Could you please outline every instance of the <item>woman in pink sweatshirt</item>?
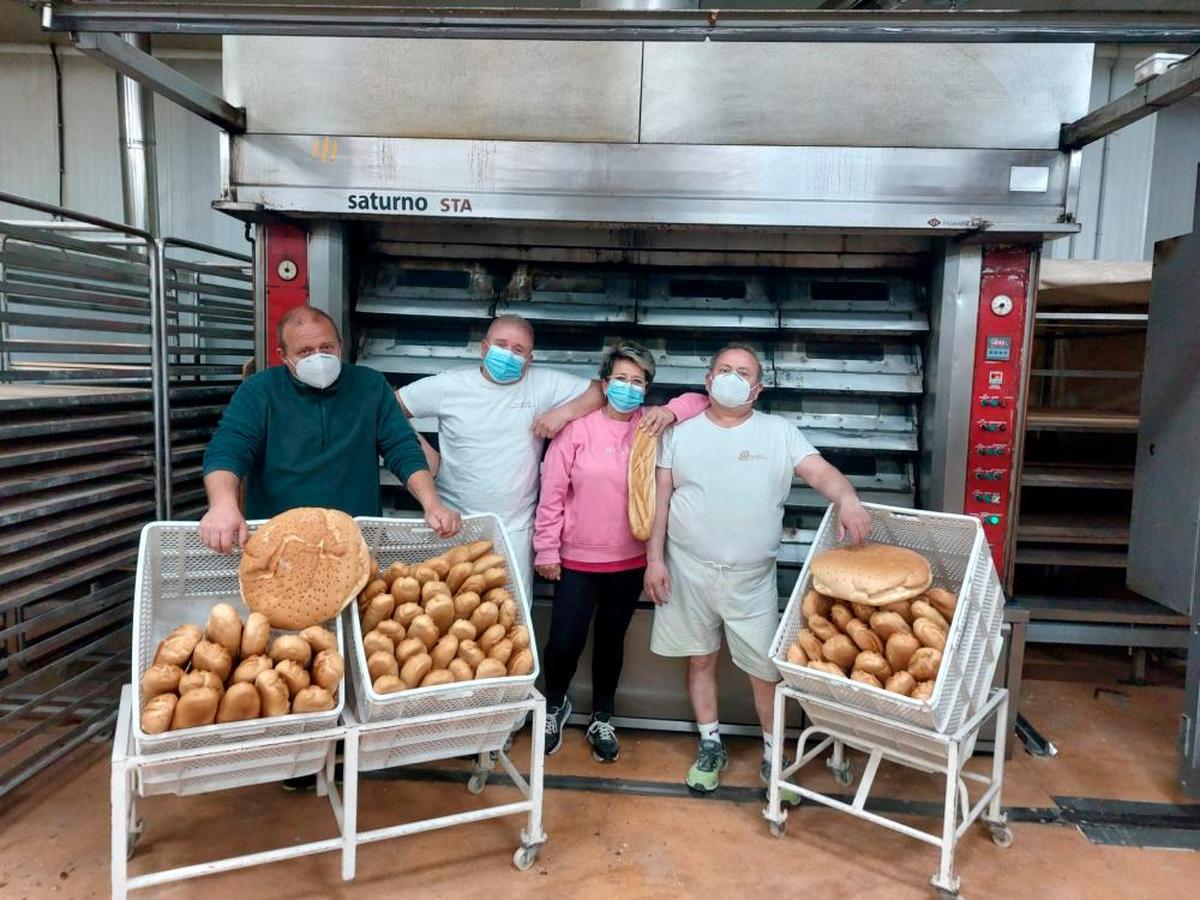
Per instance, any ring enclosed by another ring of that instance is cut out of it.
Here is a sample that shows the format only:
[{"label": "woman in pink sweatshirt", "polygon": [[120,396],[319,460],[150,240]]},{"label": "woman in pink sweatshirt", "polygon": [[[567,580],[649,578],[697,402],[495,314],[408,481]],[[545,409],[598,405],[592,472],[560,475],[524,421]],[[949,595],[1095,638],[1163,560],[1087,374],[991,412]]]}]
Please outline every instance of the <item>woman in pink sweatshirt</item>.
[{"label": "woman in pink sweatshirt", "polygon": [[[625,635],[640,596],[646,560],[644,544],[632,535],[627,517],[627,471],[631,443],[643,417],[642,403],[655,374],[655,360],[647,349],[631,341],[621,341],[604,353],[599,375],[607,400],[606,406],[570,423],[554,438],[543,461],[541,489],[533,541],[536,571],[544,578],[557,582],[549,637],[543,655],[547,709],[545,753],[552,754],[561,746],[563,729],[572,709],[567,693],[594,618],[595,623],[592,659],[593,715],[586,734],[595,760],[614,763],[619,755],[619,745],[611,722],[622,663]],[[709,406],[706,394],[685,394],[653,412],[648,420],[660,425],[692,418]]]}]

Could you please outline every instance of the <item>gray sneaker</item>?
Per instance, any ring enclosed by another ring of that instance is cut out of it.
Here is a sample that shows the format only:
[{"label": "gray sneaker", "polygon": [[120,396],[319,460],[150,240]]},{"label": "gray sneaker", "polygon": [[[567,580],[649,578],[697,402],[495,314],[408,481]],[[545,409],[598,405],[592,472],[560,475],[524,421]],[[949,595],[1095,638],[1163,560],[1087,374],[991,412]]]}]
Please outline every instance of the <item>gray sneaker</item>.
[{"label": "gray sneaker", "polygon": [[561,747],[563,739],[563,730],[572,712],[572,706],[569,698],[564,698],[563,703],[556,708],[547,709],[545,725],[545,755],[552,755]]},{"label": "gray sneaker", "polygon": [[611,722],[611,715],[607,713],[594,713],[586,733],[586,739],[592,747],[592,758],[602,763],[613,763],[619,759],[620,751],[615,729]]}]

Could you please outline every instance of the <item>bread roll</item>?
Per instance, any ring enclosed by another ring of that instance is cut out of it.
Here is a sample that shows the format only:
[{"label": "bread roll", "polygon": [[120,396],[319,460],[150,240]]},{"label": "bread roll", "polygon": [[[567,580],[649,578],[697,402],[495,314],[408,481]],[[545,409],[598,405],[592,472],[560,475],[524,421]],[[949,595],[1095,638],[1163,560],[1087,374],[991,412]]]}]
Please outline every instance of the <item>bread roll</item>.
[{"label": "bread roll", "polygon": [[173,630],[158,646],[153,663],[172,664],[182,668],[187,666],[197,645],[203,638],[203,631],[194,625],[182,625]]},{"label": "bread roll", "polygon": [[372,686],[375,692],[381,694],[387,694],[406,690],[407,686],[399,676],[385,675],[374,681]]},{"label": "bread roll", "polygon": [[450,600],[452,596],[448,585],[441,581],[434,581],[423,584],[421,590],[421,598],[420,602],[425,606],[434,597],[443,595]]},{"label": "bread roll", "polygon": [[486,540],[479,540],[466,545],[469,557],[472,561],[477,560],[493,550],[493,542]]},{"label": "bread roll", "polygon": [[928,619],[920,618],[913,622],[913,633],[923,646],[933,648],[942,651],[945,647],[947,633],[936,624]]},{"label": "bread roll", "polygon": [[821,660],[809,660],[807,667],[833,675],[838,677],[845,678],[846,674],[841,667],[834,663]]},{"label": "bread roll", "polygon": [[911,674],[906,671],[897,671],[886,681],[884,686],[887,691],[904,695],[910,695],[915,686],[915,681]]},{"label": "bread roll", "polygon": [[434,669],[443,669],[447,668],[451,660],[456,659],[459,642],[455,636],[447,634],[440,639],[430,652]]},{"label": "bread roll", "polygon": [[407,603],[414,603],[420,599],[422,584],[414,578],[410,577],[399,578],[392,584],[391,593],[397,606]]},{"label": "bread roll", "polygon": [[241,649],[242,627],[242,622],[236,610],[230,605],[226,603],[221,603],[212,607],[206,627],[205,635],[208,640],[221,645],[228,650],[232,659],[236,658]]},{"label": "bread roll", "polygon": [[885,655],[890,666],[896,671],[906,670],[909,662],[915,650],[919,648],[920,643],[913,635],[900,632],[896,632],[887,640],[886,645]]},{"label": "bread roll", "polygon": [[911,625],[913,620],[913,614],[911,608],[911,601],[907,600],[902,600],[891,603],[885,604],[879,607],[879,611],[893,612],[901,616],[907,623]]},{"label": "bread roll", "polygon": [[395,656],[382,651],[371,654],[367,661],[368,672],[372,683],[385,674],[399,675],[401,670]]},{"label": "bread roll", "polygon": [[452,673],[444,669],[432,669],[422,680],[419,687],[428,687],[454,683],[455,679]]},{"label": "bread roll", "polygon": [[919,681],[914,688],[910,696],[914,699],[929,702],[932,698],[935,682],[931,680],[926,681]]},{"label": "bread roll", "polygon": [[181,696],[174,707],[170,727],[170,731],[213,724],[216,718],[220,699],[219,691],[209,688],[196,688]]},{"label": "bread roll", "polygon": [[480,680],[488,678],[504,677],[508,674],[506,665],[497,660],[486,658],[480,662],[475,671],[475,679]]},{"label": "bread roll", "polygon": [[942,659],[941,651],[932,647],[921,647],[912,654],[907,669],[916,681],[934,681],[937,676]]},{"label": "bread roll", "polygon": [[444,556],[451,568],[455,566],[471,561],[470,551],[467,545],[458,545],[447,551]]},{"label": "bread roll", "polygon": [[849,672],[859,654],[858,648],[849,637],[843,634],[838,634],[824,642],[822,649],[823,655],[825,659],[840,666],[845,672]]},{"label": "bread roll", "polygon": [[531,673],[533,668],[533,654],[531,649],[525,648],[514,652],[508,662],[507,675],[517,677],[527,675]]},{"label": "bread roll", "polygon": [[[276,664],[275,669],[287,684],[290,696],[294,698],[299,692],[310,685],[311,681],[308,669],[291,659],[285,659]],[[394,662],[394,658],[389,654],[384,653],[383,655]]]},{"label": "bread roll", "polygon": [[473,671],[477,668],[480,662],[486,658],[486,653],[472,640],[460,641],[458,653],[459,657],[468,663],[471,667]]},{"label": "bread roll", "polygon": [[326,650],[337,650],[337,638],[333,632],[321,626],[315,625],[304,629],[298,635],[308,643],[314,655]]},{"label": "bread roll", "polygon": [[140,719],[141,730],[146,734],[157,735],[165,732],[170,728],[176,704],[180,698],[173,693],[163,693],[150,698],[141,710]]},{"label": "bread roll", "polygon": [[243,627],[240,653],[242,658],[265,655],[270,641],[270,622],[264,614],[252,611],[247,618]]},{"label": "bread roll", "polygon": [[944,632],[948,633],[949,629],[949,623],[933,605],[923,599],[918,599],[911,602],[911,610],[914,618],[923,618],[933,622]]},{"label": "bread roll", "polygon": [[928,561],[920,554],[909,549],[880,543],[865,542],[860,544],[834,548],[814,555],[810,563],[813,587],[824,595],[844,600],[872,605],[880,605],[910,598],[924,592],[930,586],[932,575]]},{"label": "bread roll", "polygon": [[880,637],[873,632],[868,625],[856,618],[847,624],[846,633],[861,650],[882,653],[884,649],[884,644]]},{"label": "bread roll", "polygon": [[488,553],[473,562],[473,569],[471,574],[483,574],[489,569],[497,567],[504,567],[506,564],[504,557],[495,553]]},{"label": "bread roll", "polygon": [[259,694],[261,703],[261,716],[266,717],[272,717],[286,715],[290,712],[290,694],[287,685],[279,674],[273,668],[260,673],[254,682]]},{"label": "bread roll", "polygon": [[389,586],[394,585],[395,581],[410,575],[410,567],[406,564],[399,562],[392,562],[384,571],[381,577]]},{"label": "bread roll", "polygon": [[248,656],[240,662],[230,678],[231,684],[248,683],[253,684],[260,673],[268,669],[274,668],[274,664],[270,657],[265,655]]},{"label": "bread roll", "polygon": [[804,652],[810,661],[815,660],[819,661],[824,659],[823,652],[823,642],[818,639],[809,629],[805,628],[800,630],[797,636],[796,643]]},{"label": "bread roll", "polygon": [[869,623],[871,616],[877,611],[876,607],[865,604],[857,603],[851,603],[851,608],[854,613],[856,618],[865,623]]},{"label": "bread roll", "polygon": [[505,664],[506,666],[513,653],[513,646],[511,641],[507,638],[503,638],[494,644],[487,652],[489,658],[495,659]]},{"label": "bread roll", "polygon": [[277,663],[285,659],[292,660],[305,667],[311,662],[312,651],[308,643],[296,635],[284,635],[275,639],[270,648],[270,656]]},{"label": "bread roll", "polygon": [[471,562],[461,562],[451,567],[446,577],[446,583],[452,595],[458,592],[459,587],[473,572],[473,567]]},{"label": "bread roll", "polygon": [[857,669],[850,674],[851,680],[866,684],[876,688],[883,689],[883,684],[876,676],[865,670]]},{"label": "bread roll", "polygon": [[513,625],[509,630],[507,634],[508,638],[512,641],[514,650],[517,651],[527,648],[530,644],[530,635],[527,627],[523,625]]},{"label": "bread roll", "polygon": [[498,606],[490,601],[481,603],[471,615],[469,621],[476,629],[478,634],[482,634],[498,622],[499,614]]},{"label": "bread roll", "polygon": [[455,613],[453,601],[448,595],[436,595],[425,604],[425,613],[434,623],[440,634],[445,634],[455,619]]},{"label": "bread roll", "polygon": [[460,584],[459,593],[470,593],[483,594],[490,588],[483,574],[472,574]]},{"label": "bread roll", "polygon": [[335,649],[321,650],[314,659],[311,672],[313,683],[333,693],[341,682],[344,675],[344,661],[340,653]]},{"label": "bread roll", "polygon": [[433,570],[436,574],[439,580],[443,580],[449,572],[450,564],[445,557],[438,555],[427,560],[420,564]]},{"label": "bread roll", "polygon": [[375,630],[366,634],[363,639],[363,649],[366,656],[369,656],[376,652],[387,652],[391,654],[395,654],[395,645],[391,638],[379,631]]},{"label": "bread roll", "polygon": [[440,631],[432,619],[427,615],[423,614],[413,619],[407,630],[408,637],[420,639],[427,648],[431,648],[437,641],[440,636]]},{"label": "bread roll", "polygon": [[360,600],[364,602],[368,602],[376,596],[388,590],[388,583],[385,579],[377,578],[368,582],[360,596]]},{"label": "bread roll", "polygon": [[871,616],[870,627],[886,642],[894,633],[911,633],[911,628],[901,615],[895,612],[881,611]]},{"label": "bread roll", "polygon": [[180,679],[178,692],[181,696],[191,690],[198,688],[210,688],[219,692],[224,691],[224,683],[215,673],[204,670],[194,670],[184,674]]},{"label": "bread roll", "polygon": [[824,642],[834,637],[840,633],[836,626],[823,616],[814,615],[807,618],[807,623],[808,627],[817,638]]},{"label": "bread roll", "polygon": [[829,598],[810,588],[806,593],[802,601],[801,610],[805,619],[814,615],[826,617],[833,605],[833,601]]},{"label": "bread roll", "polygon": [[426,653],[421,653],[407,660],[400,671],[400,676],[406,684],[412,687],[417,687],[432,669],[432,657]]},{"label": "bread roll", "polygon": [[395,608],[395,600],[389,592],[377,596],[371,600],[362,616],[361,626],[364,631],[371,631],[381,622],[391,617]]},{"label": "bread roll", "polygon": [[629,453],[627,472],[627,517],[632,535],[639,541],[649,540],[656,511],[656,470],[658,451],[658,437],[638,427],[634,433]]},{"label": "bread roll", "polygon": [[397,646],[394,654],[396,660],[399,665],[403,665],[407,660],[413,657],[427,652],[426,644],[417,638],[407,638]]},{"label": "bread roll", "polygon": [[482,601],[494,603],[498,608],[503,605],[505,601],[513,600],[515,603],[515,598],[509,589],[505,587],[498,587],[484,591],[481,595]]},{"label": "bread roll", "polygon": [[440,580],[440,576],[434,568],[426,565],[418,565],[413,567],[409,575],[414,578],[422,585],[426,583]]},{"label": "bread roll", "polygon": [[461,658],[457,658],[450,661],[446,669],[453,675],[455,681],[468,681],[474,679],[474,670],[466,661]]},{"label": "bread roll", "polygon": [[488,653],[495,644],[504,639],[506,629],[497,623],[484,631],[476,641],[481,650]]},{"label": "bread roll", "polygon": [[423,609],[419,603],[415,602],[406,602],[397,608],[393,616],[393,620],[399,623],[407,630],[411,623],[415,618],[423,613]]},{"label": "bread roll", "polygon": [[240,721],[259,718],[261,709],[261,700],[256,686],[252,683],[242,682],[231,686],[221,700],[216,719],[218,723]]},{"label": "bread roll", "polygon": [[796,644],[792,643],[787,646],[785,653],[786,661],[794,665],[802,666],[807,663],[808,658],[804,651]]},{"label": "bread roll", "polygon": [[228,679],[232,666],[232,656],[224,646],[207,640],[201,640],[196,646],[192,656],[192,665],[194,669],[199,669],[213,672],[223,682]]},{"label": "bread roll", "polygon": [[144,702],[156,696],[168,693],[178,693],[180,682],[184,674],[183,670],[177,665],[165,663],[156,663],[146,669],[141,678],[141,695]]},{"label": "bread roll", "polygon": [[956,609],[958,601],[957,595],[943,589],[931,587],[925,593],[925,599],[939,611],[948,622],[952,622]]},{"label": "bread roll", "polygon": [[406,631],[404,626],[394,619],[386,619],[377,625],[375,631],[376,631],[390,638],[394,644],[402,640],[406,637]]},{"label": "bread roll", "polygon": [[481,599],[478,593],[472,592],[460,592],[454,597],[455,616],[459,619],[469,620],[471,616],[481,604]]},{"label": "bread roll", "polygon": [[292,713],[299,713],[315,712],[332,710],[335,705],[334,697],[328,690],[317,686],[310,686],[301,690],[292,701]]},{"label": "bread roll", "polygon": [[488,569],[482,574],[485,580],[485,590],[502,587],[508,582],[508,573],[506,568],[502,566],[496,566]]},{"label": "bread roll", "polygon": [[837,603],[831,607],[827,617],[841,631],[846,632],[848,624],[853,621],[858,621],[854,616],[849,606],[842,603]]},{"label": "bread roll", "polygon": [[460,640],[474,640],[477,634],[477,630],[470,622],[463,619],[456,619],[447,630],[447,633],[453,635]]},{"label": "bread roll", "polygon": [[868,672],[881,681],[885,681],[893,674],[893,670],[882,654],[872,651],[862,651],[856,657],[853,664],[853,669]]}]

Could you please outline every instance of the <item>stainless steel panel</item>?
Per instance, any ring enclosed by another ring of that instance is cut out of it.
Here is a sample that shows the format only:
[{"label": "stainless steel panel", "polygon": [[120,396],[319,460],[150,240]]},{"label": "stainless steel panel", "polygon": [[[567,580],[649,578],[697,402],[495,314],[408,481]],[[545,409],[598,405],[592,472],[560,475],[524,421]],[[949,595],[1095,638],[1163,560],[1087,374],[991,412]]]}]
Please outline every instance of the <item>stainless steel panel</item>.
[{"label": "stainless steel panel", "polygon": [[565,323],[629,323],[635,321],[636,307],[631,277],[623,271],[572,267],[557,267],[531,264],[518,266],[511,278],[504,297],[498,300],[495,310],[497,314],[509,312],[521,314],[534,321],[549,321]]},{"label": "stainless steel panel", "polygon": [[[322,139],[307,135],[250,134],[234,140],[232,159],[235,200],[275,210],[336,216],[565,221],[603,223],[908,229],[927,233],[990,230],[1044,234],[1077,232],[1079,226],[1059,221],[1064,210],[1069,158],[1064,154],[1043,150],[961,150],[886,148],[697,146],[337,137],[337,153],[331,157]],[[1048,166],[1051,189],[1042,195],[1009,192],[1009,172],[1012,165]]]},{"label": "stainless steel panel", "polygon": [[923,391],[919,352],[912,344],[820,341],[816,340],[790,341],[775,341],[771,354],[777,387],[813,392],[840,393],[919,394]]},{"label": "stainless steel panel", "polygon": [[[441,40],[360,40],[337,38],[225,37],[223,43],[224,95],[231,104],[246,107],[249,131],[269,133],[532,140],[636,142],[637,138],[642,49],[638,43]],[[350,149],[339,138],[339,156]]]},{"label": "stainless steel panel", "polygon": [[933,47],[899,44],[764,44],[696,43],[684,44],[646,43],[641,138],[646,143],[772,144],[816,146],[1058,148],[1060,126],[1087,113],[1092,70],[1092,45],[992,44],[981,45],[949,44]]}]

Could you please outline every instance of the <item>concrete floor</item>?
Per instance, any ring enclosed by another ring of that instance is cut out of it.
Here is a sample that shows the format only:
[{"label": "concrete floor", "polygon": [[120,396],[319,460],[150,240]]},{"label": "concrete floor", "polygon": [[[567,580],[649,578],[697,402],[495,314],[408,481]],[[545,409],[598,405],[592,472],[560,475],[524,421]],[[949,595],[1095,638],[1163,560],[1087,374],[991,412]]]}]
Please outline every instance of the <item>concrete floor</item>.
[{"label": "concrete floor", "polygon": [[[739,792],[734,800],[680,796],[629,796],[586,790],[548,790],[544,803],[549,840],[531,871],[519,873],[509,863],[523,819],[501,819],[361,847],[356,882],[342,883],[335,853],[191,881],[135,894],[148,897],[253,896],[259,900],[337,897],[519,897],[638,898],[786,896],[810,892],[823,898],[920,898],[932,896],[927,881],[938,865],[935,848],[831,811],[807,806],[792,813],[783,839],[769,837],[756,795]],[[1128,687],[1117,682],[1123,671],[1111,658],[1049,653],[1031,656],[1021,711],[1060,749],[1055,758],[1033,758],[1019,749],[1009,765],[1004,801],[1009,807],[1050,808],[1054,797],[1074,796],[1185,803],[1175,783],[1175,736],[1182,693],[1174,676],[1152,687]],[[965,897],[1044,898],[1195,897],[1200,877],[1200,853],[1094,845],[1072,825],[1017,823],[1013,847],[997,849],[982,829],[973,829],[959,844],[958,868]],[[93,898],[108,894],[108,745],[94,745],[17,792],[0,821],[0,896],[7,898]],[[157,797],[143,802],[146,829],[130,867],[132,873],[336,835],[327,801],[310,795],[294,796],[269,785],[191,798]],[[603,767],[589,759],[580,728],[569,731],[563,751],[548,760],[547,774],[677,783],[690,763],[695,747],[693,736],[625,732],[620,763]],[[371,779],[361,783],[360,828],[372,828],[513,799],[516,791],[494,784],[478,799],[456,784]],[[937,802],[941,794],[934,779],[884,765],[874,795]],[[733,758],[722,784],[757,789],[760,743],[749,739],[727,739]],[[814,766],[802,781],[812,787],[839,790]],[[516,761],[529,746],[523,737],[513,750]],[[914,826],[936,827],[931,819],[912,818]]]}]

